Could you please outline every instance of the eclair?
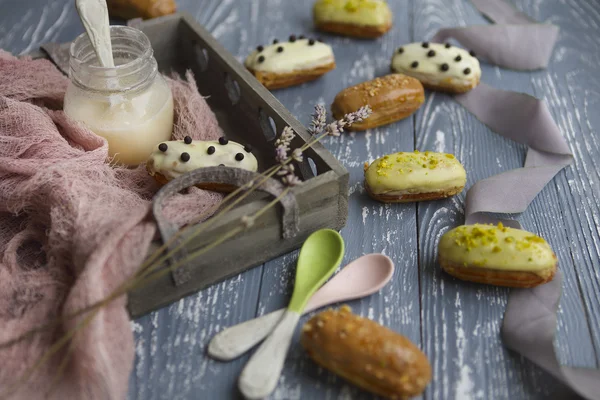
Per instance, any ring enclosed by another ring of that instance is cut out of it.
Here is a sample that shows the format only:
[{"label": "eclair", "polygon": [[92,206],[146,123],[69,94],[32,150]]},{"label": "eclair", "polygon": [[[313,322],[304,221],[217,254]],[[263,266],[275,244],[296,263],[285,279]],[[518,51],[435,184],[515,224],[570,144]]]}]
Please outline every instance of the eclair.
[{"label": "eclair", "polygon": [[474,53],[449,44],[444,44],[424,42],[420,43],[412,43],[399,48],[393,55],[391,68],[393,72],[401,73],[417,78],[427,89],[454,93],[463,93],[471,90],[479,84],[481,73],[479,62]]},{"label": "eclair", "polygon": [[110,16],[114,18],[129,19],[139,18],[150,19],[175,13],[176,9],[175,0],[107,0],[108,9]]},{"label": "eclair", "polygon": [[555,274],[557,266],[557,258],[548,243],[542,238],[532,233],[523,230],[505,227],[500,222],[497,226],[480,224],[459,226],[447,232],[441,237],[438,247],[438,259],[443,270],[453,276],[463,280],[500,286],[523,288],[530,288],[551,281]]},{"label": "eclair", "polygon": [[343,306],[338,310],[328,310],[315,315],[302,328],[301,342],[310,357],[317,363],[364,389],[390,399],[403,399],[421,394],[431,380],[431,367],[425,355],[407,338],[371,320],[354,315],[348,306]]},{"label": "eclair", "polygon": [[357,122],[351,125],[347,130],[359,131],[391,123],[407,117],[414,113],[424,103],[424,88],[417,79],[400,74],[391,74],[386,76],[374,79],[342,90],[335,98],[331,108],[334,118],[339,119],[348,113],[357,111],[361,107],[368,105],[372,108],[372,114],[362,122]]},{"label": "eclair", "polygon": [[[257,158],[252,154],[250,146],[237,143],[222,137],[215,141],[205,141],[193,140],[188,136],[184,140],[163,142],[158,145],[147,161],[146,168],[149,174],[155,178],[158,183],[163,184],[193,170],[206,167],[223,166],[239,168],[255,172],[258,168]],[[218,191],[228,192],[233,189],[228,186],[221,186],[216,183],[199,184],[199,188]]]},{"label": "eclair", "polygon": [[316,79],[335,68],[335,59],[331,46],[315,39],[292,35],[288,41],[282,42],[274,40],[272,45],[264,46],[259,46],[245,59],[245,66],[266,88],[271,89],[283,88],[299,84]]},{"label": "eclair", "polygon": [[390,203],[436,200],[456,195],[462,191],[466,183],[466,172],[461,163],[451,154],[426,151],[420,152],[416,150],[412,152],[400,152],[384,156],[376,160],[372,164],[365,163],[365,188],[370,197],[378,201]]},{"label": "eclair", "polygon": [[316,28],[322,31],[361,38],[376,38],[384,34],[389,31],[392,25],[392,14],[386,2],[382,0],[317,0],[314,5],[313,10],[313,17]]}]

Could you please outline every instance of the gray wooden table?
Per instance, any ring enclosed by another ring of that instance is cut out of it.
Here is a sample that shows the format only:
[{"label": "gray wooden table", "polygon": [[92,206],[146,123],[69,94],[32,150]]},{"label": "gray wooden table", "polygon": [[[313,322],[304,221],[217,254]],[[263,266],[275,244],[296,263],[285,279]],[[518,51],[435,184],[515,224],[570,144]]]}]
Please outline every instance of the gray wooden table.
[{"label": "gray wooden table", "polygon": [[[351,171],[350,212],[347,226],[341,231],[347,245],[346,262],[368,252],[383,252],[395,261],[397,268],[393,281],[377,295],[351,303],[354,310],[407,336],[424,350],[432,363],[434,378],[423,397],[429,399],[541,399],[557,393],[562,387],[551,376],[503,347],[498,333],[509,290],[460,282],[442,273],[436,262],[436,244],[442,233],[463,222],[464,194],[448,200],[418,204],[386,205],[369,200],[362,187],[362,164],[390,152],[418,149],[454,152],[468,170],[468,187],[480,179],[523,165],[525,148],[492,133],[447,95],[428,93],[425,104],[412,118],[371,131],[348,134],[324,144]],[[596,199],[600,190],[600,71],[600,2],[589,0],[515,0],[517,7],[537,20],[560,25],[561,34],[548,70],[530,73],[514,72],[484,65],[482,80],[495,87],[526,92],[545,99],[575,155],[575,164],[558,174],[519,218],[524,227],[545,237],[556,251],[565,280],[559,318],[558,351],[564,364],[597,368],[600,363],[600,206]],[[290,297],[297,254],[293,252],[132,322],[136,340],[136,359],[130,382],[130,399],[220,399],[240,397],[235,384],[247,356],[226,365],[206,358],[204,349],[211,336],[223,328],[286,305]],[[402,44],[428,39],[439,27],[487,23],[466,0],[390,0],[395,19],[392,31],[376,41],[360,41],[322,35],[334,48],[338,68],[317,82],[275,92],[278,99],[306,125],[315,102],[328,106],[341,88],[388,73],[391,53]],[[178,0],[179,9],[190,12],[203,24],[240,60],[257,45],[294,34],[314,34],[311,19],[311,1],[261,0]],[[83,31],[72,0],[0,0],[0,48],[16,53],[28,52],[49,41],[67,42]],[[273,399],[369,399],[368,395],[312,364],[295,339]]]}]

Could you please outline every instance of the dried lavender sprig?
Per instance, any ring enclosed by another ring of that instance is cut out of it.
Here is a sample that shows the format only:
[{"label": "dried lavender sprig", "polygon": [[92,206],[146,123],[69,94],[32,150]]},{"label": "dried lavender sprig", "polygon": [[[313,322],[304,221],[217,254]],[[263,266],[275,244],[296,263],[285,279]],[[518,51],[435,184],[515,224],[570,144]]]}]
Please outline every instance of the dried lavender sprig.
[{"label": "dried lavender sprig", "polygon": [[283,130],[279,138],[275,141],[276,149],[275,148],[276,156],[277,163],[284,164],[288,158],[288,153],[290,149],[291,142],[295,135],[294,131],[288,126],[283,129]]},{"label": "dried lavender sprig", "polygon": [[[310,130],[308,131],[315,137],[311,143],[319,141],[323,136],[316,137],[324,131],[326,135],[337,137],[343,132],[343,128],[368,118],[372,111],[368,105],[362,107],[355,112],[347,114],[341,119],[326,125],[326,113],[325,108],[321,105],[316,105]],[[282,177],[281,180],[285,185],[290,186],[298,185],[301,181],[294,173],[294,168],[292,164],[285,164],[290,158],[297,162],[302,162],[303,159],[302,148],[295,148],[290,156],[288,156],[289,146],[294,135],[293,130],[287,128],[282,133],[280,138],[276,142],[276,158],[282,165],[280,171],[276,174]]]},{"label": "dried lavender sprig", "polygon": [[346,114],[342,119],[338,120],[326,125],[324,130],[327,135],[337,137],[343,132],[344,128],[351,125],[356,122],[360,122],[365,119],[370,115],[372,111],[369,105],[361,107],[358,111]]},{"label": "dried lavender sprig", "polygon": [[313,114],[312,113],[312,118],[311,125],[309,129],[309,133],[314,136],[319,133],[324,129],[326,122],[326,111],[324,106],[320,104],[315,105],[315,110]]}]

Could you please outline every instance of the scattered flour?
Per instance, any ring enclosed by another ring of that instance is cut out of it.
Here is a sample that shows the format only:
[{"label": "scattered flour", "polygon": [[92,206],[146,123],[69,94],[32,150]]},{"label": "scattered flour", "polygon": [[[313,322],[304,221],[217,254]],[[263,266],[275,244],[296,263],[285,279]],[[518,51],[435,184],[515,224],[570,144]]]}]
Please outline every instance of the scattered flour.
[{"label": "scattered flour", "polygon": [[369,214],[369,210],[368,207],[364,206],[362,210],[362,215],[363,225],[367,224],[366,223],[366,220]]},{"label": "scattered flour", "polygon": [[436,134],[436,139],[434,144],[435,146],[435,150],[438,152],[444,152],[445,150],[445,133],[437,129]]},{"label": "scattered flour", "polygon": [[456,324],[457,356],[455,362],[456,366],[460,369],[460,375],[455,387],[455,394],[454,398],[458,400],[465,400],[473,398],[474,383],[471,378],[472,370],[470,366],[466,364],[465,354],[466,352],[466,341],[465,332],[463,328],[463,313],[460,307],[460,300],[459,293],[457,292],[455,301],[457,312]]}]

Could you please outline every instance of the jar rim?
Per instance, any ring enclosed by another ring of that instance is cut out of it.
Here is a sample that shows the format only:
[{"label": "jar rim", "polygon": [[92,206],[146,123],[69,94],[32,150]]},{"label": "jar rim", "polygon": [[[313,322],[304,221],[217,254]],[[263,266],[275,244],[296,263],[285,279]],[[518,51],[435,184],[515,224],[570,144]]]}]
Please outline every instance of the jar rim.
[{"label": "jar rim", "polygon": [[[134,59],[122,64],[116,65],[113,67],[105,67],[98,65],[92,65],[90,64],[84,65],[92,71],[97,71],[104,74],[109,70],[117,71],[122,70],[129,69],[141,63],[145,60],[153,56],[153,50],[149,39],[142,31],[133,27],[113,25],[109,27],[111,42],[115,39],[119,38],[136,39],[145,49],[142,54]],[[91,46],[91,42],[88,35],[85,31],[77,37],[70,45],[70,58],[80,64],[84,64],[86,62],[80,58],[81,54],[77,50],[82,47],[87,45]]]},{"label": "jar rim", "polygon": [[[95,63],[97,56],[89,36],[85,32],[77,37],[70,46],[70,66],[69,75],[72,82],[81,87],[103,92],[116,92],[137,90],[148,85],[157,73],[157,66],[153,56],[153,50],[149,39],[141,30],[126,26],[110,26],[110,37],[114,55],[118,53],[126,54],[124,62],[113,67],[104,67]],[[123,86],[124,77],[129,83]]]}]

